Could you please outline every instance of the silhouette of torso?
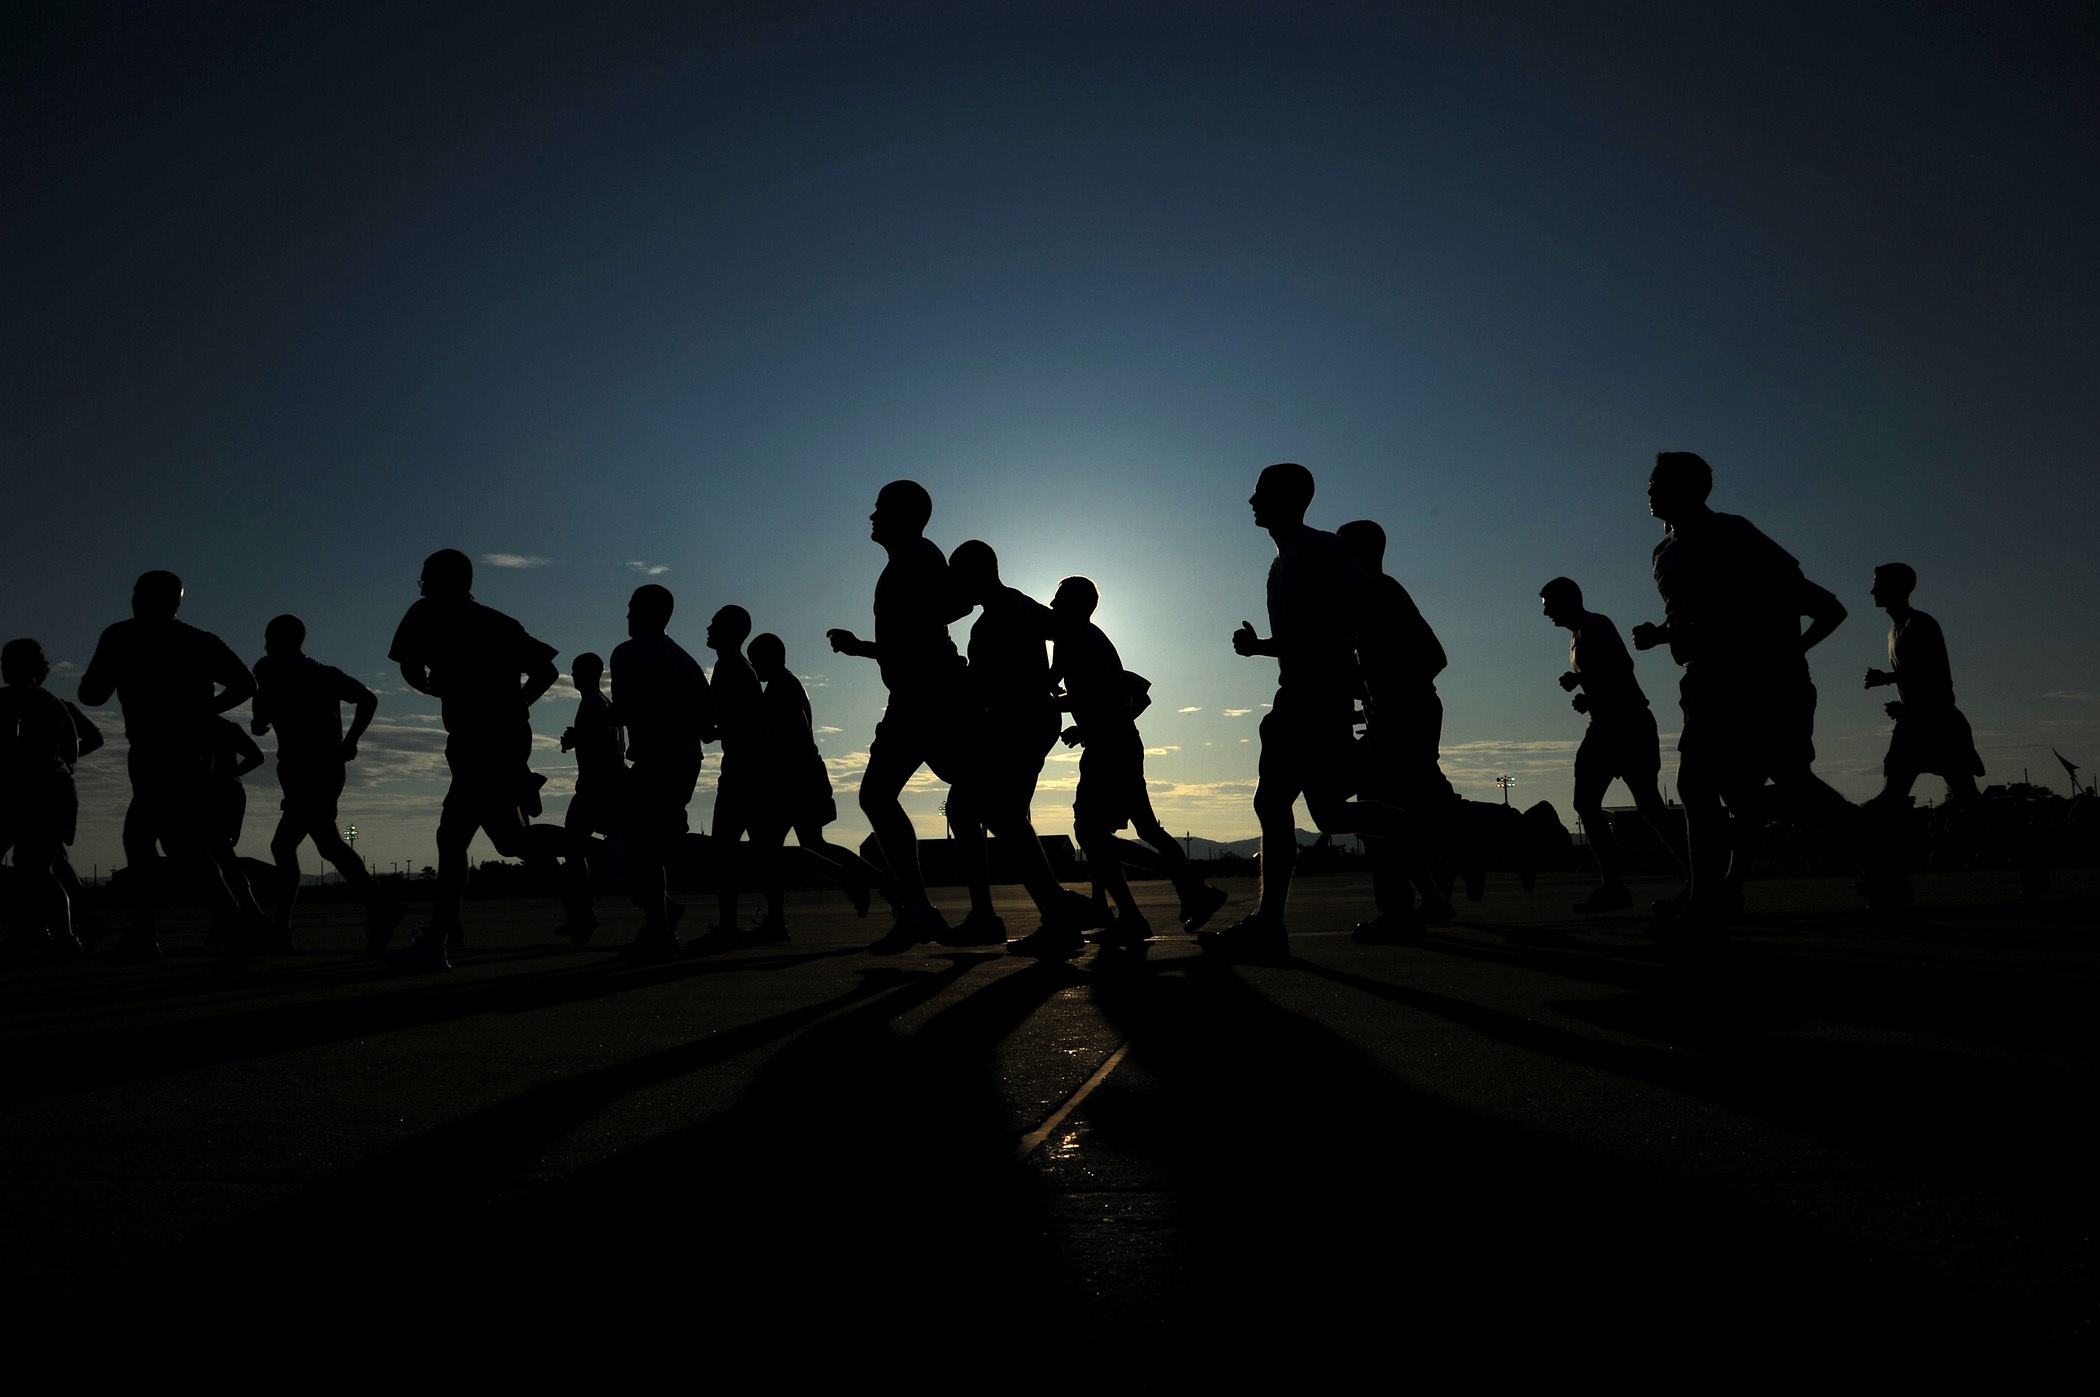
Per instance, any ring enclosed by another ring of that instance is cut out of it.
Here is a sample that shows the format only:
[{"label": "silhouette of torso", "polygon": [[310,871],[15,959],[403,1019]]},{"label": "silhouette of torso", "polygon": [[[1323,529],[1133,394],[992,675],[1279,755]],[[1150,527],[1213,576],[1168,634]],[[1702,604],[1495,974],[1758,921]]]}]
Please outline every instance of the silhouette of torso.
[{"label": "silhouette of torso", "polygon": [[1588,712],[1592,721],[1606,720],[1650,706],[1636,676],[1633,659],[1615,625],[1605,615],[1585,610],[1571,634],[1569,668],[1583,679],[1582,688],[1589,700]]},{"label": "silhouette of torso", "polygon": [[0,688],[0,797],[11,800],[38,788],[47,778],[69,776],[79,755],[79,740],[67,703],[35,684],[17,684]]},{"label": "silhouette of torso", "polygon": [[424,598],[413,603],[398,627],[388,656],[398,663],[423,665],[428,670],[430,691],[439,696],[444,727],[453,734],[529,722],[529,710],[523,698],[521,680],[526,673],[555,659],[555,648],[529,635],[514,618],[467,598]]},{"label": "silhouette of torso", "polygon": [[1382,574],[1371,577],[1366,608],[1356,641],[1359,664],[1374,717],[1381,704],[1389,708],[1412,706],[1434,690],[1434,680],[1447,663],[1442,645],[1403,585],[1395,578]]},{"label": "silhouette of torso", "polygon": [[1352,689],[1355,677],[1355,640],[1369,579],[1358,560],[1336,535],[1299,524],[1277,539],[1277,552],[1267,579],[1267,608],[1278,665],[1278,686],[1341,691]]},{"label": "silhouette of torso", "polygon": [[968,686],[974,703],[996,723],[1038,728],[1047,720],[1054,728],[1058,714],[1046,641],[1052,619],[1049,610],[1015,588],[999,586],[986,599],[980,616],[971,628],[968,647]]},{"label": "silhouette of torso", "polygon": [[1805,584],[1797,561],[1748,521],[1738,516],[1714,513],[1671,529],[1652,551],[1652,570],[1671,630],[1671,653],[1681,666],[1702,665],[1750,677],[1770,673],[1776,664],[1805,672],[1806,663],[1800,647],[1800,591]]},{"label": "silhouette of torso", "polygon": [[1907,709],[1950,709],[1956,706],[1949,660],[1942,631],[1933,616],[1912,609],[1905,618],[1893,621],[1888,635],[1888,650],[1891,669],[1895,675],[1899,699]]},{"label": "silhouette of torso", "polygon": [[1067,704],[1083,739],[1091,744],[1134,729],[1129,683],[1116,647],[1099,627],[1089,621],[1078,624],[1057,640],[1055,654],[1056,671],[1065,688]]},{"label": "silhouette of torso", "polygon": [[266,720],[275,734],[279,764],[306,765],[342,764],[343,735],[341,703],[357,704],[372,694],[365,685],[334,667],[325,665],[306,655],[265,655],[256,662],[254,672],[258,687],[255,702],[256,717]]},{"label": "silhouette of torso", "polygon": [[895,547],[877,581],[874,598],[874,628],[881,678],[892,694],[940,691],[955,680],[963,663],[948,632],[948,624],[964,614],[951,581],[947,562],[938,546],[922,537]]},{"label": "silhouette of torso", "polygon": [[218,636],[173,618],[150,620],[134,618],[115,623],[104,631],[81,682],[82,694],[101,694],[113,689],[123,709],[126,737],[136,746],[180,745],[194,750],[204,742],[204,723],[215,716],[217,685],[236,685],[249,677],[246,666]]},{"label": "silhouette of torso", "polygon": [[730,652],[719,656],[709,684],[720,734],[722,758],[725,769],[733,762],[741,768],[747,759],[743,754],[755,751],[764,736],[766,723],[761,686],[747,658],[739,652]]},{"label": "silhouette of torso", "polygon": [[610,660],[614,711],[628,735],[628,754],[638,764],[665,762],[701,763],[704,751],[701,734],[709,719],[710,697],[706,677],[693,657],[665,634],[632,637],[615,648]]},{"label": "silhouette of torso", "polygon": [[615,775],[623,768],[623,743],[614,719],[614,709],[605,694],[595,687],[582,690],[574,726],[579,789]]}]

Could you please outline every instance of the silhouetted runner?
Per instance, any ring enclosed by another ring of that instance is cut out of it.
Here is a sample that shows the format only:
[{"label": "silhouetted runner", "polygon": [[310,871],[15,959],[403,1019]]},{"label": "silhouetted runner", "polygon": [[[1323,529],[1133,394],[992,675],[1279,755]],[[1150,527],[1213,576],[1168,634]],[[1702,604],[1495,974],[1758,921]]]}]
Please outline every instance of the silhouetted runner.
[{"label": "silhouetted runner", "polygon": [[0,647],[0,771],[0,853],[13,852],[9,933],[3,950],[10,958],[47,950],[59,956],[79,955],[82,949],[73,929],[71,902],[57,868],[75,832],[78,806],[72,771],[80,755],[80,742],[68,704],[42,687],[50,674],[50,662],[36,639],[20,637]]},{"label": "silhouetted runner", "polygon": [[465,553],[445,548],[426,558],[420,580],[422,594],[400,621],[389,654],[410,687],[440,699],[451,780],[438,827],[438,883],[431,923],[390,959],[402,970],[449,970],[447,950],[462,945],[460,916],[469,873],[468,854],[476,831],[483,831],[500,854],[551,866],[562,852],[562,829],[529,822],[539,811],[540,778],[529,767],[532,738],[530,707],[558,678],[554,647],[531,636],[518,621],[477,601],[472,594],[473,568]]},{"label": "silhouetted runner", "polygon": [[970,631],[965,679],[968,707],[963,731],[967,747],[949,802],[950,819],[970,880],[971,914],[939,940],[953,946],[1006,945],[1004,921],[994,911],[983,834],[988,829],[1011,854],[1015,873],[1037,908],[1040,927],[1010,945],[1017,954],[1065,959],[1084,948],[1083,931],[1097,921],[1091,900],[1057,883],[1032,822],[1032,801],[1043,764],[1062,726],[1047,650],[1055,619],[1049,609],[1000,580],[996,552],[980,540],[969,540],[955,549],[949,560],[952,580],[963,602],[983,608]]},{"label": "silhouetted runner", "polygon": [[1609,618],[1584,608],[1580,586],[1566,577],[1554,577],[1540,591],[1545,618],[1570,632],[1569,669],[1558,678],[1561,689],[1575,694],[1570,706],[1590,719],[1574,761],[1574,804],[1599,869],[1600,885],[1572,909],[1580,915],[1606,912],[1632,907],[1633,897],[1624,884],[1617,843],[1603,800],[1614,778],[1624,782],[1640,814],[1682,869],[1685,864],[1683,820],[1667,808],[1659,791],[1660,741],[1658,726],[1623,639]]},{"label": "silhouetted runner", "polygon": [[761,683],[742,649],[753,627],[746,608],[733,604],[717,609],[704,638],[717,657],[709,683],[721,747],[711,839],[719,921],[684,949],[693,955],[786,939],[785,921],[768,917],[747,930],[739,926],[738,915],[743,862],[740,841],[747,832],[754,836],[750,852],[763,887],[773,882],[778,848],[760,832],[771,826],[763,748],[767,735]]},{"label": "silhouetted runner", "polygon": [[1888,650],[1890,670],[1867,669],[1864,687],[1897,686],[1898,698],[1884,706],[1895,725],[1884,762],[1885,787],[1874,800],[1885,807],[1906,806],[1917,777],[1930,772],[1944,778],[1950,800],[1977,799],[1976,777],[1985,774],[1968,721],[1957,706],[1942,628],[1932,616],[1909,605],[1918,580],[1914,570],[1904,563],[1889,563],[1875,569],[1871,594],[1876,604],[1889,614]]},{"label": "silhouetted runner", "polygon": [[1293,809],[1302,793],[1313,821],[1324,832],[1408,838],[1412,832],[1406,814],[1384,803],[1348,799],[1356,784],[1353,724],[1357,678],[1355,644],[1371,581],[1356,558],[1335,535],[1306,526],[1303,518],[1315,492],[1312,474],[1296,462],[1265,467],[1249,500],[1256,526],[1269,532],[1278,549],[1266,583],[1271,636],[1263,639],[1247,621],[1232,635],[1236,654],[1277,658],[1279,687],[1261,727],[1261,750],[1255,806],[1262,838],[1260,901],[1256,913],[1221,931],[1199,933],[1204,949],[1238,959],[1277,960],[1289,957],[1285,915],[1296,853]]},{"label": "silhouetted runner", "polygon": [[123,826],[132,926],[104,958],[114,962],[156,961],[162,955],[154,930],[159,881],[155,845],[165,846],[171,859],[193,866],[204,878],[208,901],[236,928],[227,945],[227,961],[239,964],[269,928],[243,878],[230,883],[212,837],[206,805],[207,722],[252,698],[256,683],[246,666],[219,637],[175,619],[185,591],[179,578],[165,570],[142,574],[132,590],[132,617],[105,628],[79,685],[79,701],[92,709],[116,697],[122,708],[129,747],[127,763],[133,794]]},{"label": "silhouetted runner", "polygon": [[577,780],[564,820],[564,921],[558,932],[580,948],[598,927],[593,905],[594,860],[598,857],[596,837],[622,838],[626,768],[625,751],[614,709],[601,687],[606,663],[596,653],[584,652],[572,660],[571,679],[580,696],[576,719],[562,734],[560,750],[576,754]]},{"label": "silhouetted runner", "polygon": [[[1357,746],[1363,793],[1404,807],[1424,836],[1419,843],[1377,838],[1368,842],[1377,916],[1354,927],[1353,939],[1372,944],[1404,943],[1421,938],[1427,922],[1446,922],[1456,915],[1449,899],[1454,832],[1472,823],[1459,817],[1459,800],[1439,765],[1443,707],[1435,682],[1449,662],[1441,643],[1403,584],[1383,571],[1387,535],[1374,520],[1353,520],[1335,531],[1371,580],[1356,638],[1356,657],[1364,694],[1365,735]],[[1470,863],[1484,863],[1484,853],[1467,850]],[[1422,907],[1415,909],[1414,892],[1419,891]]]},{"label": "silhouetted runner", "polygon": [[627,612],[629,638],[614,649],[610,665],[613,711],[626,733],[630,766],[625,779],[625,823],[632,850],[634,900],[644,913],[644,926],[621,954],[638,961],[666,961],[679,953],[676,925],[685,908],[667,895],[667,866],[689,830],[687,812],[702,767],[705,738],[715,723],[709,684],[699,663],[666,633],[676,603],[668,588],[648,583],[633,592]]},{"label": "silhouetted runner", "polygon": [[[265,654],[254,665],[257,688],[249,729],[258,736],[275,731],[278,781],[281,791],[280,816],[269,845],[277,871],[274,924],[279,938],[288,940],[300,881],[299,846],[307,838],[347,883],[357,888],[366,905],[366,953],[379,954],[402,915],[398,900],[384,896],[337,826],[339,802],[358,743],[375,716],[379,700],[369,687],[339,669],[319,662],[303,652],[307,629],[299,617],[287,614],[272,619],[265,628]],[[340,710],[345,703],[353,707],[350,727],[345,731]]]},{"label": "silhouetted runner", "polygon": [[[1140,910],[1122,868],[1126,863],[1170,879],[1179,897],[1179,918],[1186,931],[1197,932],[1226,901],[1226,893],[1209,885],[1190,863],[1181,845],[1161,825],[1149,799],[1144,768],[1145,753],[1136,718],[1149,704],[1149,682],[1125,670],[1116,647],[1091,618],[1099,603],[1098,586],[1084,576],[1062,578],[1050,606],[1055,625],[1053,671],[1062,684],[1062,701],[1074,721],[1061,735],[1068,746],[1083,746],[1073,809],[1074,831],[1095,882],[1114,902],[1117,912],[1098,938],[1105,946],[1128,951],[1144,946],[1153,932]],[[1127,824],[1144,844],[1116,837]]]},{"label": "silhouetted runner", "polygon": [[1666,643],[1684,672],[1679,684],[1683,715],[1677,787],[1685,806],[1689,883],[1683,899],[1656,908],[1686,931],[1718,931],[1741,905],[1741,883],[1767,804],[1765,782],[1772,781],[1770,804],[1827,828],[1849,849],[1858,837],[1856,808],[1812,773],[1815,694],[1805,654],[1841,624],[1847,612],[1832,593],[1805,580],[1795,559],[1743,518],[1710,510],[1711,468],[1693,452],[1658,453],[1648,490],[1651,512],[1668,526],[1650,561],[1667,619],[1635,626],[1632,640],[1642,650]]},{"label": "silhouetted runner", "polygon": [[755,674],[764,684],[765,737],[760,756],[761,773],[757,784],[762,806],[752,838],[765,879],[763,890],[768,906],[767,918],[785,936],[783,842],[790,828],[796,835],[802,858],[820,874],[837,882],[861,917],[868,915],[871,891],[885,884],[883,872],[852,851],[825,839],[824,827],[837,818],[828,772],[816,742],[811,709],[804,685],[786,666],[786,649],[780,638],[767,632],[752,638],[747,649]]},{"label": "silhouetted runner", "polygon": [[930,495],[916,482],[901,479],[883,486],[870,517],[870,539],[885,549],[889,559],[874,588],[874,640],[864,640],[848,629],[832,628],[826,635],[835,652],[876,660],[890,700],[874,736],[860,789],[860,804],[881,849],[899,903],[891,929],[868,948],[874,954],[897,954],[950,933],[945,919],[930,904],[920,868],[915,828],[899,797],[906,784],[923,764],[953,786],[965,756],[958,734],[965,711],[964,663],[948,633],[948,625],[971,609],[957,596],[943,551],[923,535],[932,510]]}]

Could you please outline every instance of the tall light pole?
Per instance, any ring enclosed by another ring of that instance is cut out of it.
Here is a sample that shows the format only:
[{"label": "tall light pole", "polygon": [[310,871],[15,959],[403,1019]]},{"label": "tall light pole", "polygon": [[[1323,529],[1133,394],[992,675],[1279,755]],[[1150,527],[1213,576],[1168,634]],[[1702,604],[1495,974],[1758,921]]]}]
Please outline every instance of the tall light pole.
[{"label": "tall light pole", "polygon": [[1515,778],[1506,774],[1496,776],[1495,783],[1502,790],[1503,802],[1506,807],[1510,805],[1509,789],[1517,783]]}]

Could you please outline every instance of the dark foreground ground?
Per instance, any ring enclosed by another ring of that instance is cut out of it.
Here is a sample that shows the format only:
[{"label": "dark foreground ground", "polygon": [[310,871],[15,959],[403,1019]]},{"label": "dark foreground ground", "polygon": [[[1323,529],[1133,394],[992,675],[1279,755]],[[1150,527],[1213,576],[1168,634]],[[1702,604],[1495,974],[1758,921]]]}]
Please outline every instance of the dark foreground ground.
[{"label": "dark foreground ground", "polygon": [[157,967],[19,966],[0,971],[0,1233],[12,1347],[99,1333],[98,1363],[265,1374],[306,1387],[364,1366],[640,1381],[621,1362],[678,1363],[681,1379],[788,1382],[842,1369],[933,1390],[1246,1390],[1279,1375],[1298,1391],[1529,1370],[1563,1381],[1694,1387],[1751,1368],[1827,1379],[1980,1361],[2002,1374],[2089,1362],[2095,1337],[2097,879],[2065,874],[2042,905],[2010,906],[2011,877],[1923,880],[1920,911],[1900,926],[1867,922],[1840,881],[1757,885],[1752,918],[1724,957],[1682,963],[1639,936],[1642,920],[1569,916],[1579,883],[1501,884],[1419,948],[1358,947],[1346,935],[1367,897],[1355,879],[1306,879],[1294,908],[1296,962],[1268,969],[1212,965],[1176,934],[1135,965],[1050,965],[955,951],[878,961],[841,898],[797,896],[788,945],[634,969],[604,953],[632,929],[624,906],[585,951],[552,940],[552,903],[476,903],[454,973],[403,978],[361,962],[348,909],[315,908],[295,954],[225,977],[179,928]]}]

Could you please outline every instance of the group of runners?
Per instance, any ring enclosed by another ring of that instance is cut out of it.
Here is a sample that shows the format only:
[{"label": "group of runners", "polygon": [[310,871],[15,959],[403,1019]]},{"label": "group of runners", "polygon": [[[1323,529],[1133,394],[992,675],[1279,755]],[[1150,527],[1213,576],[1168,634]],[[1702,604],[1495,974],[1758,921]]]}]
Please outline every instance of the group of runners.
[{"label": "group of runners", "polygon": [[[1139,726],[1150,691],[1092,619],[1100,595],[1087,577],[1063,578],[1047,606],[1002,582],[994,549],[974,539],[946,554],[926,536],[933,501],[915,481],[893,481],[878,493],[869,534],[888,556],[874,590],[872,638],[830,630],[833,651],[875,661],[888,694],[858,793],[881,856],[878,865],[824,837],[837,812],[804,687],[743,606],[721,606],[706,627],[712,674],[668,634],[675,598],[656,583],[633,592],[621,645],[571,660],[580,706],[561,746],[576,755],[577,784],[563,825],[542,821],[529,709],[559,678],[555,649],[473,596],[473,563],[456,549],[432,553],[388,652],[408,685],[439,700],[451,779],[439,825],[432,917],[402,948],[388,946],[403,912],[337,829],[337,801],[379,700],[365,684],[306,655],[300,619],[276,617],[252,672],[220,638],[180,621],[181,580],[150,571],[133,588],[132,617],[105,630],[78,687],[83,705],[122,704],[133,796],[123,826],[132,919],[105,958],[156,960],[157,847],[202,878],[230,962],[288,947],[304,839],[366,896],[368,950],[405,969],[444,969],[458,945],[473,836],[526,863],[565,864],[563,933],[580,946],[595,933],[593,864],[622,862],[644,922],[622,954],[650,961],[784,939],[789,832],[806,867],[836,882],[864,917],[879,892],[892,920],[868,950],[891,956],[928,942],[1066,959],[1094,936],[1106,952],[1135,951],[1154,935],[1124,872],[1134,867],[1172,882],[1180,927],[1219,957],[1267,961],[1285,957],[1298,799],[1321,832],[1362,835],[1373,857],[1375,915],[1354,930],[1363,942],[1406,942],[1453,913],[1449,896],[1459,872],[1477,897],[1484,835],[1440,770],[1442,645],[1403,585],[1383,572],[1384,530],[1365,519],[1326,533],[1306,523],[1315,481],[1301,464],[1262,470],[1249,505],[1277,548],[1267,581],[1268,635],[1245,621],[1230,639],[1238,655],[1275,659],[1279,683],[1262,727],[1255,811],[1263,839],[1257,907],[1227,928],[1207,929],[1228,896],[1207,883],[1151,808]],[[1907,903],[1897,819],[1919,774],[1937,771],[1964,800],[1982,769],[1955,697],[1939,626],[1909,604],[1916,574],[1900,563],[1875,570],[1873,599],[1890,613],[1889,670],[1869,669],[1865,685],[1898,687],[1884,792],[1858,808],[1812,773],[1815,693],[1805,655],[1845,619],[1845,607],[1749,521],[1710,509],[1711,468],[1691,452],[1658,455],[1647,494],[1666,531],[1651,560],[1664,620],[1633,627],[1635,649],[1666,646],[1682,670],[1677,813],[1661,800],[1659,728],[1620,632],[1563,576],[1541,588],[1543,613],[1572,636],[1562,685],[1589,723],[1575,762],[1575,799],[1601,879],[1576,913],[1614,912],[1633,905],[1603,797],[1615,779],[1686,873],[1683,893],[1654,907],[1666,934],[1711,935],[1736,914],[1757,831],[1774,812],[1820,827],[1857,857],[1870,904]],[[82,711],[45,690],[50,664],[33,639],[7,643],[0,701],[0,836],[15,853],[12,947],[83,948],[72,919],[73,764],[102,740]],[[275,733],[283,801],[273,840],[275,914],[264,913],[236,859],[242,776],[264,757],[226,713],[252,700],[252,734]],[[969,886],[969,911],[952,923],[930,902],[902,791],[923,766],[949,785],[947,814]],[[721,749],[711,840],[718,920],[682,943],[681,905],[667,894],[708,743]],[[1081,748],[1072,822],[1095,895],[1067,889],[1054,876],[1030,817],[1039,775],[1057,742]],[[1040,924],[1012,942],[992,899],[985,835],[998,836]],[[739,892],[752,882],[765,900],[762,919],[740,925]],[[960,651],[949,626],[977,612]]]}]

